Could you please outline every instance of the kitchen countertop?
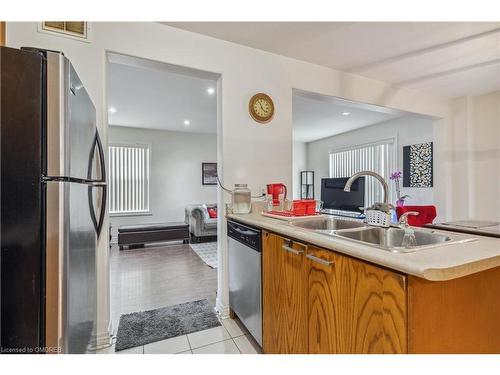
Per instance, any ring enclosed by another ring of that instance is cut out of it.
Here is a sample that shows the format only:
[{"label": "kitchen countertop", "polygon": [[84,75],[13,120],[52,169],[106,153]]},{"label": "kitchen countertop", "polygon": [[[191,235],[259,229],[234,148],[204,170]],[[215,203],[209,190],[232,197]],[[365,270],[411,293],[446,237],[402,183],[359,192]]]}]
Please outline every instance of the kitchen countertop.
[{"label": "kitchen countertop", "polygon": [[264,229],[297,240],[335,251],[407,274],[433,281],[443,281],[458,278],[500,266],[500,239],[433,229],[434,232],[448,234],[460,239],[477,238],[477,241],[454,244],[444,244],[440,246],[408,253],[394,253],[367,245],[361,244],[341,238],[336,238],[313,232],[309,230],[290,225],[285,221],[263,216],[259,213],[255,212],[248,214],[228,214],[227,218],[252,226]]},{"label": "kitchen countertop", "polygon": [[426,227],[436,229],[447,230],[455,232],[467,233],[468,234],[489,236],[491,237],[500,238],[500,224],[493,225],[489,225],[476,227],[461,225],[457,225],[452,222],[450,223],[439,223],[426,225]]}]

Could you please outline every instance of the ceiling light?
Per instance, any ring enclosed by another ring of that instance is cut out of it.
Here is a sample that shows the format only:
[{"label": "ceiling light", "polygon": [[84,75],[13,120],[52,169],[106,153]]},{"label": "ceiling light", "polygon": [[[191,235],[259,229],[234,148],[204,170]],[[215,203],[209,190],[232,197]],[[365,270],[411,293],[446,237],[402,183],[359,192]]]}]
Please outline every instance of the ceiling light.
[{"label": "ceiling light", "polygon": [[115,107],[109,107],[109,112],[112,113],[116,113],[117,111]]},{"label": "ceiling light", "polygon": [[189,126],[190,125],[190,121],[188,120],[184,120],[184,122],[183,122],[185,126]]},{"label": "ceiling light", "polygon": [[350,112],[343,112],[342,115],[346,116],[350,115]]},{"label": "ceiling light", "polygon": [[207,92],[209,95],[213,95],[215,93],[215,89],[211,87],[210,86],[207,90]]}]

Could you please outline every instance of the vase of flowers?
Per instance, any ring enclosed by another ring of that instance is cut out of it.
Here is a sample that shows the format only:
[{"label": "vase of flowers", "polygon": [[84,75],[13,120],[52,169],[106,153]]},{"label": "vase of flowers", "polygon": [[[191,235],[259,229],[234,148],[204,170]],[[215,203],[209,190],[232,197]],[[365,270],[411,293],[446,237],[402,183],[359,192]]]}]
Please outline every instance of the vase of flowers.
[{"label": "vase of flowers", "polygon": [[410,197],[409,195],[405,195],[401,196],[400,184],[400,180],[402,176],[402,172],[400,171],[396,171],[392,173],[391,172],[390,179],[394,181],[396,186],[397,197],[396,206],[399,207],[403,207],[405,203],[405,200]]}]

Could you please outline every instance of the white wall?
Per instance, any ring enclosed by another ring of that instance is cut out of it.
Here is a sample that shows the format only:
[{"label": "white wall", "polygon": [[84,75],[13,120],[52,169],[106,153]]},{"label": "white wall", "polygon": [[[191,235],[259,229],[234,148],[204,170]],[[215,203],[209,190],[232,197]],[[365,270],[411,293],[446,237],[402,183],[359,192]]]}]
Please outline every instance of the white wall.
[{"label": "white wall", "polygon": [[172,221],[184,221],[184,209],[186,205],[194,203],[215,203],[217,199],[217,187],[210,185],[201,185],[201,162],[217,162],[217,134],[204,134],[155,130],[115,126],[109,126],[108,143],[142,143],[150,145],[150,207],[151,215],[145,216],[111,216],[110,221],[113,228],[113,237],[117,236],[117,229],[119,225],[165,222]]},{"label": "white wall", "polygon": [[453,121],[455,125],[452,140],[455,151],[454,158],[454,170],[452,183],[454,187],[454,219],[461,219],[472,218],[482,220],[500,220],[500,91],[475,97],[464,97],[455,99],[453,103]]},{"label": "white wall", "polygon": [[[92,23],[92,43],[85,43],[37,32],[37,23],[7,23],[7,44],[11,46],[32,45],[63,50],[73,63],[91,95],[101,118],[105,118],[104,79],[105,50],[166,62],[222,74],[222,110],[225,168],[224,178],[229,185],[238,182],[247,182],[254,191],[270,181],[281,180],[289,185],[291,181],[292,138],[292,88],[315,92],[427,114],[441,116],[446,114],[447,102],[428,94],[421,94],[377,81],[235,44],[155,23]],[[266,125],[256,124],[247,113],[248,99],[257,91],[268,92],[275,101],[276,113],[272,122]],[[273,164],[268,162],[272,154]]]},{"label": "white wall", "polygon": [[[292,88],[419,113],[446,118],[441,123],[443,136],[448,136],[452,125],[449,119],[449,102],[430,93],[417,92],[406,88],[277,55],[156,23],[129,23],[107,22],[91,24],[91,42],[87,43],[38,32],[36,22],[7,22],[6,43],[10,47],[33,46],[63,51],[71,61],[87,89],[97,109],[98,126],[106,143],[107,138],[106,129],[107,120],[105,82],[106,50],[218,73],[222,76],[218,86],[219,123],[218,146],[218,159],[224,183],[229,186],[239,182],[248,183],[255,193],[269,181],[282,181],[290,186],[292,179]],[[99,241],[98,278],[99,339],[105,336],[109,321],[109,273],[107,228]],[[219,226],[220,230],[217,308],[225,315],[228,311],[227,262],[227,247],[223,215],[219,215]],[[248,99],[257,92],[266,92],[274,99],[276,111],[273,121],[265,125],[255,123],[248,114]],[[446,144],[446,149],[438,159],[446,171],[451,170],[451,144]],[[449,208],[450,196],[447,191],[438,194],[443,207]],[[219,205],[230,197],[220,195],[218,199]]]},{"label": "white wall", "polygon": [[307,170],[307,145],[305,142],[293,141],[293,161],[292,159],[293,166],[293,171],[292,186],[290,189],[293,199],[300,199],[300,172],[306,170]]},{"label": "white wall", "polygon": [[[403,151],[401,147],[412,144],[433,141],[433,122],[430,120],[406,116],[405,117],[391,120],[334,136],[308,143],[307,148],[307,168],[311,170],[315,171],[315,195],[320,198],[321,178],[329,177],[329,154],[334,151],[391,138],[395,138],[395,145],[398,154],[397,163],[397,170],[403,171]],[[401,195],[409,194],[412,198],[408,200],[408,204],[434,204],[434,188],[405,188],[401,187]],[[391,188],[394,188],[393,183],[389,181]]]}]

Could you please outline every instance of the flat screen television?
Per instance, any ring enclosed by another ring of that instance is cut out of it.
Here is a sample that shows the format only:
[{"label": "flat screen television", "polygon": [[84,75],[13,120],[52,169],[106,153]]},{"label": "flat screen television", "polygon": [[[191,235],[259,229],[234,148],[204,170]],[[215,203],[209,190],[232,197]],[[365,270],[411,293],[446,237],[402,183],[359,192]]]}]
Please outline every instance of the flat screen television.
[{"label": "flat screen television", "polygon": [[323,208],[328,209],[356,212],[364,212],[359,208],[365,206],[365,177],[361,177],[353,182],[350,192],[345,192],[344,187],[349,178],[323,178],[321,181],[321,199],[323,202]]}]

